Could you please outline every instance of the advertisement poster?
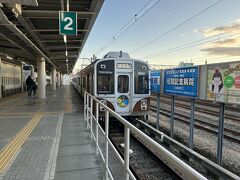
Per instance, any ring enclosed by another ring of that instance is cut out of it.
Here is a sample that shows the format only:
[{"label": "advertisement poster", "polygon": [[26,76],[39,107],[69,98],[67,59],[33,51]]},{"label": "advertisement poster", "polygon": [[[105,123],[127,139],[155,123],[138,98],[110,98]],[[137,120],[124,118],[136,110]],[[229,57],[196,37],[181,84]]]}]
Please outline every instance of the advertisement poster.
[{"label": "advertisement poster", "polygon": [[217,64],[209,65],[208,68],[207,95],[207,99],[209,100],[213,100],[222,102],[235,103],[240,103],[240,64],[239,62],[237,63],[233,63]]},{"label": "advertisement poster", "polygon": [[198,71],[198,67],[189,67],[187,68],[183,68],[169,69],[165,70],[164,79],[164,93],[176,95],[179,95],[193,97],[197,97],[198,95],[198,76],[199,72]]},{"label": "advertisement poster", "polygon": [[153,70],[150,72],[151,86],[151,92],[158,93],[160,93],[160,72],[161,74],[160,70]]}]

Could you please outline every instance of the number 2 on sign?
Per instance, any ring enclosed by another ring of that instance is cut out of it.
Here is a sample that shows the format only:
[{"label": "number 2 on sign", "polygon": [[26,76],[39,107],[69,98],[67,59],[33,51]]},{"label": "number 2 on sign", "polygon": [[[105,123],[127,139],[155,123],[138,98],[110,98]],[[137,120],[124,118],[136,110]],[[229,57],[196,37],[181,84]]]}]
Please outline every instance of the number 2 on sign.
[{"label": "number 2 on sign", "polygon": [[73,30],[73,27],[70,26],[74,23],[73,22],[72,18],[68,17],[65,17],[64,20],[64,22],[68,22],[67,23],[64,28],[64,30]]}]

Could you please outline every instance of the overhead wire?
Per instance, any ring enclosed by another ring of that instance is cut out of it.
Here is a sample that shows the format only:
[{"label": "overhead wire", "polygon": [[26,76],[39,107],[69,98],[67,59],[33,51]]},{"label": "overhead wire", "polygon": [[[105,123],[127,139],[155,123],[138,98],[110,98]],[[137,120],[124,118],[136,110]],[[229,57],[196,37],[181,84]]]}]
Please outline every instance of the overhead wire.
[{"label": "overhead wire", "polygon": [[[226,51],[223,52],[219,53],[218,52],[218,56],[208,57],[210,56],[204,56],[195,58],[191,58],[191,61],[194,62],[200,62],[212,59],[226,58],[230,59],[227,57],[223,57],[223,55],[227,56],[229,55],[226,55]],[[234,52],[236,50],[228,50],[227,52],[230,53],[230,52]],[[178,61],[170,61],[173,63],[180,62]],[[233,58],[237,58],[239,57],[235,57]]]},{"label": "overhead wire", "polygon": [[[209,40],[209,41],[196,44],[195,44],[191,46],[184,47],[170,52],[166,52],[159,54],[155,56],[147,57],[150,58],[163,55],[171,53],[185,49],[193,47],[204,44],[212,42],[216,42],[221,39],[223,39],[234,36],[238,35],[240,35],[240,33],[237,33],[230,35],[220,38],[216,40]],[[237,36],[239,37],[240,37],[240,36]]]},{"label": "overhead wire", "polygon": [[[235,29],[231,31],[225,32],[205,38],[185,44],[172,48],[162,51],[152,54],[151,54],[147,56],[145,56],[146,59],[159,56],[171,53],[185,49],[197,46],[203,44],[205,44],[211,42],[216,42],[221,39],[227,38],[232,36],[240,34],[240,33],[236,33],[231,35],[229,35],[222,37],[218,37],[221,36],[230,32],[232,32],[239,31],[240,29],[240,28],[236,29]],[[215,38],[216,38],[217,36],[217,39],[212,39]],[[205,41],[208,40],[210,41]],[[202,42],[203,41],[205,42]]]},{"label": "overhead wire", "polygon": [[[197,58],[193,58],[189,59],[192,60],[190,61],[194,63],[198,62],[202,62],[205,61],[203,62],[213,59],[224,59],[228,58],[229,59],[228,57],[223,57],[224,54],[225,55],[226,52],[221,52],[223,53],[218,53],[223,55],[218,56],[208,57],[210,56],[205,56]],[[178,61],[171,61],[173,64],[176,63],[180,62]],[[233,50],[231,51],[227,51],[229,52],[233,52]],[[235,57],[233,58],[237,58],[239,57]],[[195,60],[198,59],[197,61]]]},{"label": "overhead wire", "polygon": [[[229,57],[225,57],[222,55],[228,56],[226,55],[226,51],[220,53],[217,53],[221,56],[216,56],[212,57],[206,56],[198,58],[196,58],[190,59],[195,62],[200,62],[213,59],[224,59],[222,58],[227,59],[225,58],[229,59]],[[227,52],[230,53],[230,52],[234,52],[236,50],[228,50]],[[239,61],[239,57],[233,57],[235,58],[233,59],[238,58]],[[232,56],[231,60],[233,58]]]},{"label": "overhead wire", "polygon": [[156,41],[165,36],[171,32],[182,26],[188,22],[202,14],[209,9],[223,1],[224,0],[218,0],[218,1],[214,3],[206,8],[205,8],[193,16],[184,21],[177,25],[173,27],[159,36],[153,39],[145,44],[134,50],[130,52],[131,54],[136,52],[146,47]]},{"label": "overhead wire", "polygon": [[162,0],[158,0],[145,11],[144,11],[142,15],[138,17],[139,14],[153,1],[155,0],[150,0],[136,13],[135,14],[131,19],[130,17],[130,19],[114,36],[101,48],[95,53],[93,54],[97,55],[99,54],[107,48],[112,42],[118,38],[129,29],[140,19],[155,6]]}]

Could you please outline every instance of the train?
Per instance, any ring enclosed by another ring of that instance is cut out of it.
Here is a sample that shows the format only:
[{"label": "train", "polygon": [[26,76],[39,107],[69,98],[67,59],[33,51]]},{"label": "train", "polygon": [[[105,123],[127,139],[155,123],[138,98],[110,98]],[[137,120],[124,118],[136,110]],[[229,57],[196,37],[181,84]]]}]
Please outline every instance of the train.
[{"label": "train", "polygon": [[[24,64],[22,67],[22,64],[16,64],[6,61],[1,61],[1,82],[2,97],[10,96],[11,95],[22,92],[22,81],[21,76],[23,79],[23,90],[26,90],[25,79],[30,75],[32,76],[37,77],[37,72],[33,71],[33,67],[32,65]],[[49,84],[50,82],[50,76],[46,75],[46,84]],[[36,78],[36,82],[37,80],[37,78]]]},{"label": "train", "polygon": [[[30,74],[33,78],[34,76],[34,80],[37,82],[38,81],[37,77],[37,73],[36,71],[38,70],[34,69],[35,68],[31,65],[25,64],[23,66],[23,76],[25,81],[26,79]],[[46,74],[46,85],[49,85],[51,80],[51,76]]]},{"label": "train", "polygon": [[[148,63],[142,60],[130,58],[129,54],[124,52],[110,52],[105,55],[102,59],[98,59],[94,61],[89,65],[80,71],[73,77],[72,82],[73,85],[83,99],[84,95],[84,92],[87,91],[118,114],[124,117],[137,117],[135,118],[143,117],[147,117],[149,112],[150,104],[150,73]],[[100,116],[103,115],[104,108],[100,108]]]},{"label": "train", "polygon": [[7,62],[1,61],[1,82],[2,97],[5,97],[13,94],[20,93],[22,89],[21,80],[21,73],[22,69],[21,65],[15,64],[14,64]]}]

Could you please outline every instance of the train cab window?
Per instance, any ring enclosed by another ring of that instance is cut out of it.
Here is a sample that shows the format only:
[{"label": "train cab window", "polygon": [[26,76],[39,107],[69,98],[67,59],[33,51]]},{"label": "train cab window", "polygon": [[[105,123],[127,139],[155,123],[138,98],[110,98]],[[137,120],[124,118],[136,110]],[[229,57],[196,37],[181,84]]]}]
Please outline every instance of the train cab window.
[{"label": "train cab window", "polygon": [[118,78],[118,93],[128,93],[129,89],[129,76],[125,75],[119,75]]},{"label": "train cab window", "polygon": [[106,75],[100,75],[102,76],[98,76],[97,85],[97,90],[98,94],[114,94],[114,76]]},{"label": "train cab window", "polygon": [[135,91],[135,94],[147,94],[149,93],[149,89],[148,84],[149,84],[148,81],[148,76],[135,76],[135,89],[134,87]]}]

